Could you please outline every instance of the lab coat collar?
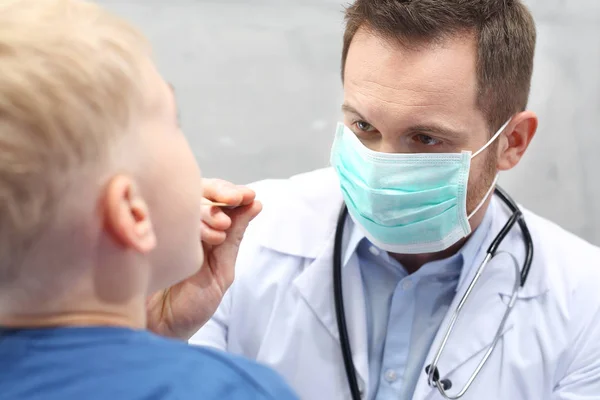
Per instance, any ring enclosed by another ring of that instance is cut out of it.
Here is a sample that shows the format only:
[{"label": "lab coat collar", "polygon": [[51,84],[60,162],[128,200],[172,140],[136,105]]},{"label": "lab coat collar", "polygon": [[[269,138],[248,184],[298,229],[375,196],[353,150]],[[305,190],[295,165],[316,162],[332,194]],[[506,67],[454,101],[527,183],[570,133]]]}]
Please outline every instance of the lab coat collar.
[{"label": "lab coat collar", "polygon": [[[261,245],[277,252],[294,256],[313,259],[317,258],[333,240],[339,213],[343,204],[343,199],[338,178],[332,168],[326,168],[295,176],[282,181],[280,185],[272,185],[272,181],[268,180],[259,182],[250,186],[257,192],[257,199],[263,202],[263,210],[258,218],[264,220],[273,221],[273,224],[258,224],[260,231],[254,236],[259,238]],[[271,187],[277,187],[277,192],[272,191]]]}]

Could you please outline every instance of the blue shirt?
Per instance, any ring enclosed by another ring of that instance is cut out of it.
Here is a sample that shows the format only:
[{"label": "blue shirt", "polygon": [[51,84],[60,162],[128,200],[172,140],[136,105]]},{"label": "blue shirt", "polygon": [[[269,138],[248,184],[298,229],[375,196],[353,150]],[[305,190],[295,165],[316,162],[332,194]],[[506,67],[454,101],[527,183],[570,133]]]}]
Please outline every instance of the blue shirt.
[{"label": "blue shirt", "polygon": [[297,399],[282,379],[269,369],[244,359],[204,348],[192,347],[185,343],[156,336],[146,331],[136,331],[123,328],[90,328],[57,328],[24,330],[0,329],[0,399],[5,400],[138,400],[189,399],[200,400],[243,399],[264,400]]},{"label": "blue shirt", "polygon": [[443,319],[456,293],[460,279],[472,265],[491,226],[491,214],[488,210],[483,221],[459,252],[451,257],[424,265],[410,276],[400,263],[369,242],[357,227],[353,225],[345,259],[347,263],[354,251],[358,257],[365,294],[369,358],[369,399],[384,400],[400,400],[411,399],[420,374],[424,374],[425,359]]}]

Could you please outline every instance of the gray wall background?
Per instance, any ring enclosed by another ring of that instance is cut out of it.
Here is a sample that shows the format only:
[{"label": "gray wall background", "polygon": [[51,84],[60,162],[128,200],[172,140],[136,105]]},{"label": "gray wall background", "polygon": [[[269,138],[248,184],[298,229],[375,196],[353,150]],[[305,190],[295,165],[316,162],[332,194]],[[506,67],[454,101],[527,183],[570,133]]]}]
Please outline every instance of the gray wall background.
[{"label": "gray wall background", "polygon": [[[102,4],[136,23],[148,36],[154,45],[159,67],[166,78],[175,85],[182,116],[182,122],[205,176],[220,177],[241,183],[272,177],[284,177],[327,165],[329,150],[336,122],[340,118],[341,90],[339,63],[343,25],[342,0],[133,0],[100,0]],[[522,163],[514,171],[502,175],[500,182],[524,205],[594,243],[600,244],[600,179],[598,175],[600,154],[600,0],[526,0],[536,18],[539,36],[530,107],[541,117],[539,131]]]}]

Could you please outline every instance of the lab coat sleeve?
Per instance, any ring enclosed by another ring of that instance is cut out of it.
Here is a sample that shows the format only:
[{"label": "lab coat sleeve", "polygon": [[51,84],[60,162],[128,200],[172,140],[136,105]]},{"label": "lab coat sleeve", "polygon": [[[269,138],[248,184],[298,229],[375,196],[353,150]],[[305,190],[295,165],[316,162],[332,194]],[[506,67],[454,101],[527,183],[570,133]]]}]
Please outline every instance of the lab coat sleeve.
[{"label": "lab coat sleeve", "polygon": [[231,287],[225,294],[220,305],[213,316],[189,341],[190,344],[200,346],[208,346],[219,350],[226,351],[227,347],[228,326],[230,317],[233,287]]},{"label": "lab coat sleeve", "polygon": [[563,367],[558,376],[558,382],[554,390],[553,400],[591,400],[600,398],[600,297],[597,293],[597,289],[592,287],[596,285],[596,279],[594,283],[585,288],[581,288],[574,293],[574,300],[572,307],[576,310],[568,324],[571,333],[571,337],[569,349],[559,364]]}]

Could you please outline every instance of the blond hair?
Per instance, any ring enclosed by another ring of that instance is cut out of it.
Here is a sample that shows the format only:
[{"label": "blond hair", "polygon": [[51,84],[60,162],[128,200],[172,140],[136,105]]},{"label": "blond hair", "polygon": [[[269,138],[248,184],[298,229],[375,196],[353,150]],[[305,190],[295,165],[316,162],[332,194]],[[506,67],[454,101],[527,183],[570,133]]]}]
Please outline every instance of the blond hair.
[{"label": "blond hair", "polygon": [[148,59],[149,47],[141,34],[123,21],[90,2],[75,0],[0,0],[0,288],[16,281],[21,273],[19,265],[51,221],[59,201],[59,195],[69,183],[69,176],[91,164],[105,159],[110,152],[111,144],[126,132],[136,111],[142,106],[144,84],[141,78],[144,60]]}]

